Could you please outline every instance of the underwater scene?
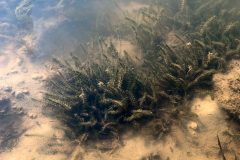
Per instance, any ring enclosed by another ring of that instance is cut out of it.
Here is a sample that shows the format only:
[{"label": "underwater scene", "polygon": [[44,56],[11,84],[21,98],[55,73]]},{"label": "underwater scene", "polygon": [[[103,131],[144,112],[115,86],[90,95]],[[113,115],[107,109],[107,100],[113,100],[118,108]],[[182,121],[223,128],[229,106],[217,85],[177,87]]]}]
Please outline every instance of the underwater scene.
[{"label": "underwater scene", "polygon": [[240,0],[0,0],[0,160],[240,160]]}]

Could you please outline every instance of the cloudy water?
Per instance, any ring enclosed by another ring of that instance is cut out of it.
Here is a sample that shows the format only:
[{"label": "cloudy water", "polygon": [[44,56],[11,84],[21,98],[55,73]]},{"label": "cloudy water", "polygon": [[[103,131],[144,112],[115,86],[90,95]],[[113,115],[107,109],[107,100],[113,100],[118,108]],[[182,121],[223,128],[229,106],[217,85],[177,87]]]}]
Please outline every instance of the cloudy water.
[{"label": "cloudy water", "polygon": [[[117,14],[113,11],[116,7],[113,2],[103,1],[105,0],[95,1],[89,1],[81,0],[77,1],[71,0],[72,1],[56,0],[46,1],[42,0],[6,1],[2,0],[0,3],[1,10],[0,14],[1,18],[1,45],[5,45],[10,43],[14,43],[17,45],[25,45],[29,50],[30,54],[34,54],[38,56],[42,56],[57,53],[61,54],[72,51],[81,43],[88,41],[93,36],[97,34],[96,30],[101,27],[101,23],[111,23],[105,20],[110,17],[109,13]],[[102,34],[107,34],[107,28],[102,28]],[[98,24],[96,22],[102,20],[104,20]]]},{"label": "cloudy water", "polygon": [[239,131],[240,109],[239,105],[240,69],[240,11],[240,4],[238,0],[106,0],[0,0],[0,160],[209,160],[225,159],[230,160],[240,158],[240,138]]}]

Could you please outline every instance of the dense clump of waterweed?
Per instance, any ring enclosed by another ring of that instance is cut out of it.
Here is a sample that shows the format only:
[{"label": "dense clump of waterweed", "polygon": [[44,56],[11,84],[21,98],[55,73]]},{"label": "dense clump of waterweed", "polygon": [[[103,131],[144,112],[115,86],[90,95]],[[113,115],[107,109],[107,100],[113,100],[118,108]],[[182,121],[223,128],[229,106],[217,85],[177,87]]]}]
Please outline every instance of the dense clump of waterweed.
[{"label": "dense clump of waterweed", "polygon": [[57,117],[63,121],[74,132],[76,136],[84,135],[88,137],[92,140],[94,139],[117,138],[122,130],[120,128],[127,128],[133,126],[139,126],[138,124],[147,122],[148,120],[161,117],[158,110],[158,101],[160,97],[155,93],[153,85],[149,83],[143,77],[132,65],[129,56],[126,55],[121,57],[112,44],[102,50],[100,58],[82,63],[77,57],[73,56],[71,61],[63,62],[54,58],[55,72],[52,77],[50,77],[47,83],[48,91],[45,95],[44,100],[49,108],[50,106],[55,112]]},{"label": "dense clump of waterweed", "polygon": [[[212,77],[216,70],[224,70],[228,61],[235,58],[239,58],[240,54],[240,41],[239,18],[238,20],[239,10],[237,7],[231,6],[236,3],[227,4],[221,0],[208,2],[201,0],[195,2],[187,1],[181,1],[177,2],[173,0],[168,3],[178,4],[178,7],[171,7],[164,5],[162,1],[158,1],[149,7],[143,9],[140,13],[141,18],[137,20],[127,17],[128,27],[131,27],[134,35],[132,39],[141,51],[143,55],[144,68],[149,68],[148,71],[152,72],[154,76],[153,83],[161,87],[159,88],[169,95],[173,95],[182,97],[187,95],[195,89],[203,87],[212,87]],[[197,13],[193,12],[197,9]]]}]

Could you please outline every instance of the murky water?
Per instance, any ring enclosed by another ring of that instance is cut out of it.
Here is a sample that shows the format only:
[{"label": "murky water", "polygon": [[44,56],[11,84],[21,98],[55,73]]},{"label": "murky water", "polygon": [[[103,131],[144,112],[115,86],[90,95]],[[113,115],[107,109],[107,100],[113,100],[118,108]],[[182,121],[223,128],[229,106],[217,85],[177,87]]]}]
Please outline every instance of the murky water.
[{"label": "murky water", "polygon": [[[109,0],[10,0],[0,0],[0,108],[0,160],[80,160],[84,159],[91,160],[139,160],[145,156],[153,154],[161,155],[162,159],[175,160],[195,160],[220,159],[219,150],[216,136],[220,134],[225,146],[229,145],[230,150],[227,155],[229,159],[233,158],[233,151],[240,155],[239,147],[232,143],[229,137],[221,134],[226,131],[231,131],[231,124],[226,120],[227,115],[219,108],[219,99],[213,99],[209,96],[200,96],[193,99],[190,104],[192,113],[194,113],[196,117],[190,120],[184,118],[180,120],[184,127],[173,125],[169,134],[164,139],[156,140],[150,140],[143,135],[125,136],[123,140],[123,145],[111,152],[102,152],[96,149],[88,149],[77,146],[78,142],[67,139],[64,133],[64,128],[59,121],[48,116],[40,101],[44,90],[44,83],[51,72],[51,66],[50,61],[52,57],[66,57],[71,53],[78,54],[82,44],[90,45],[91,40],[97,37],[104,37],[108,40],[112,41],[116,48],[121,53],[127,51],[134,60],[138,63],[138,59],[142,59],[142,55],[138,54],[139,50],[132,42],[127,39],[119,40],[120,36],[118,37],[113,34],[119,31],[116,26],[121,24],[127,14],[137,18],[139,10],[149,6],[149,2],[137,0],[123,0],[119,1]],[[224,76],[223,74],[217,74],[215,81],[218,87],[220,87],[235,77],[232,76],[219,82],[219,77]],[[169,35],[175,37],[168,41],[174,46],[177,42],[173,31]],[[234,74],[240,74],[238,69],[239,65],[233,65]],[[216,92],[218,98],[220,94],[229,94],[223,90],[223,93]],[[167,6],[171,5],[174,9],[176,6],[168,3],[163,1]]]}]

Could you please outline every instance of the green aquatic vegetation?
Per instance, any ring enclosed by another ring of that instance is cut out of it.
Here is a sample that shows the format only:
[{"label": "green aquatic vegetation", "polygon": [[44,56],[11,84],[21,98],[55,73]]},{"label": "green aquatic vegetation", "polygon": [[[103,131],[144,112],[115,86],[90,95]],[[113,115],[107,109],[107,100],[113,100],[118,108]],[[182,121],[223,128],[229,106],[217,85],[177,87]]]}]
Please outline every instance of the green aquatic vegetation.
[{"label": "green aquatic vegetation", "polygon": [[230,2],[220,0],[215,1],[209,1],[207,2],[203,1],[202,5],[199,6],[194,14],[191,14],[191,29],[186,33],[191,40],[196,40],[201,41],[204,50],[213,53],[217,57],[219,61],[227,61],[234,58],[239,58],[240,53],[239,52],[239,43],[240,33],[239,26],[240,28],[239,17],[239,1],[233,0]]},{"label": "green aquatic vegetation", "polygon": [[[234,58],[239,58],[239,41],[240,33],[239,26],[240,28],[239,16],[240,14],[238,5],[240,1],[233,0],[227,2],[222,0],[214,0],[210,1],[200,0],[195,2],[187,1],[182,1],[176,2],[173,0],[168,3],[175,3],[179,4],[179,8],[177,11],[173,11],[169,8],[163,7],[164,5],[161,3],[154,7],[150,7],[142,12],[142,14],[149,14],[153,13],[150,17],[155,17],[150,20],[146,21],[144,18],[138,23],[145,26],[145,28],[155,26],[154,31],[153,34],[147,34],[150,36],[147,39],[139,44],[140,48],[144,48],[141,46],[147,46],[151,44],[148,50],[143,50],[144,54],[148,54],[148,51],[157,48],[165,42],[166,44],[168,33],[173,32],[180,37],[185,41],[193,42],[196,41],[201,42],[203,50],[206,56],[210,52],[215,54],[215,62],[222,63],[226,60]],[[160,35],[161,38],[161,43],[152,43],[149,39],[156,39],[155,37]],[[159,9],[160,7],[163,14],[157,14]],[[180,12],[185,8],[189,10],[185,12]],[[155,33],[157,31],[161,31],[159,35]],[[155,24],[161,24],[160,26]]]},{"label": "green aquatic vegetation", "polygon": [[54,75],[47,80],[48,92],[45,93],[44,100],[47,106],[52,108],[56,116],[74,132],[76,137],[83,135],[87,136],[89,140],[109,138],[117,138],[122,130],[120,128],[125,128],[146,122],[154,117],[156,118],[160,116],[157,111],[157,101],[155,97],[152,85],[142,78],[143,76],[135,70],[130,63],[130,58],[126,55],[121,58],[119,54],[112,44],[110,44],[102,50],[100,58],[83,62],[79,61],[78,57],[72,55],[72,61],[61,62],[59,59],[53,59],[55,66]]},{"label": "green aquatic vegetation", "polygon": [[[228,60],[235,58],[239,58],[240,54],[239,49],[239,39],[240,35],[238,14],[240,14],[236,7],[226,3],[221,0],[208,2],[203,0],[192,2],[183,0],[178,2],[179,6],[178,10],[173,10],[162,3],[156,3],[149,7],[142,10],[140,20],[136,21],[132,19],[126,18],[132,28],[135,35],[135,39],[133,39],[141,50],[143,55],[143,67],[149,74],[148,75],[154,85],[167,95],[171,97],[172,101],[176,103],[184,97],[188,96],[193,91],[198,88],[208,88],[212,86],[212,75],[218,70],[225,69]],[[171,33],[174,33],[174,37],[170,37]],[[193,13],[194,8],[198,13]],[[168,3],[176,3],[174,0]],[[173,45],[177,39],[178,43]],[[183,13],[183,10],[189,10],[187,11]],[[233,0],[231,1],[233,2],[239,3]],[[192,7],[192,11],[188,9]]]},{"label": "green aquatic vegetation", "polygon": [[159,55],[156,59],[159,61],[152,61],[145,60],[145,67],[149,67],[150,72],[153,76],[152,83],[153,84],[158,87],[159,90],[165,93],[169,97],[170,101],[176,104],[191,95],[194,90],[200,88],[207,88],[211,87],[213,83],[212,81],[212,77],[216,70],[207,70],[204,56],[200,53],[198,48],[190,47],[185,46],[173,49],[166,45],[165,45]]},{"label": "green aquatic vegetation", "polygon": [[127,26],[131,28],[132,30],[133,37],[135,38],[134,40],[144,54],[144,56],[148,56],[148,52],[151,51],[155,51],[159,50],[160,46],[166,41],[167,33],[169,33],[173,28],[175,23],[176,23],[175,19],[171,16],[169,16],[170,12],[164,8],[158,5],[157,7],[153,5],[148,8],[143,8],[140,13],[141,20],[135,20],[134,18],[126,17],[127,23],[128,21]]}]

